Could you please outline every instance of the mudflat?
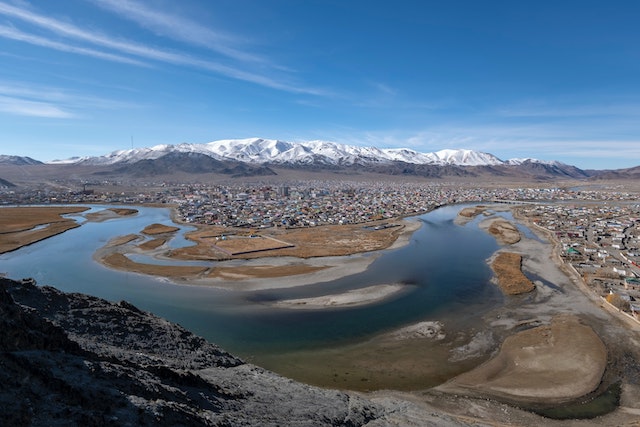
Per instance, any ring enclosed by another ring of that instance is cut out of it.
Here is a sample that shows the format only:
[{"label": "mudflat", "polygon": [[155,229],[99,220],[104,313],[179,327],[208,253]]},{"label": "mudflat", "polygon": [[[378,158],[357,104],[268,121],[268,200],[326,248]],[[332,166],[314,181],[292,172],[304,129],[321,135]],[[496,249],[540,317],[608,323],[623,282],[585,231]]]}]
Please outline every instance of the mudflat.
[{"label": "mudflat", "polygon": [[595,390],[600,383],[607,364],[607,349],[593,329],[581,323],[577,317],[569,315],[561,315],[553,318],[549,325],[540,326],[520,332],[506,338],[501,347],[498,355],[471,371],[460,375],[438,388],[442,391],[479,394],[483,396],[490,395],[518,403],[527,402],[552,402],[556,403],[581,397]]}]

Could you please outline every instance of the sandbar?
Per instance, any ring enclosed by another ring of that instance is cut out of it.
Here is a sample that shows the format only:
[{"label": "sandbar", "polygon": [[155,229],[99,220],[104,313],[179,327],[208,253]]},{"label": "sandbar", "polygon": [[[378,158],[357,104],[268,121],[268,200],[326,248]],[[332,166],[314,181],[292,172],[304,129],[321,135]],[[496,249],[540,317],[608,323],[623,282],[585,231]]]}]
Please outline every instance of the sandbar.
[{"label": "sandbar", "polygon": [[490,234],[495,237],[498,242],[502,245],[511,245],[520,241],[521,237],[520,233],[516,226],[503,218],[497,217],[499,218],[489,218],[480,222],[480,227],[486,230]]},{"label": "sandbar", "polygon": [[458,213],[458,214],[454,220],[455,223],[459,225],[463,225],[469,222],[479,215],[486,212],[487,207],[483,205],[479,205],[475,206],[462,208]]},{"label": "sandbar", "polygon": [[196,245],[173,250],[170,255],[174,259],[192,260],[197,259],[223,260],[240,258],[249,259],[268,257],[293,257],[305,259],[319,257],[337,257],[388,249],[404,235],[410,235],[421,226],[419,221],[395,220],[386,222],[393,226],[374,230],[374,226],[382,223],[339,225],[326,225],[315,227],[285,229],[281,228],[273,228],[248,232],[246,229],[237,229],[209,226],[197,225],[198,230],[186,234],[185,238],[196,243]]},{"label": "sandbar", "polygon": [[273,303],[272,305],[279,308],[302,309],[309,309],[314,310],[327,308],[348,307],[367,305],[384,300],[406,288],[406,285],[396,284],[382,284],[348,291],[344,293],[328,295],[316,297],[284,300]]},{"label": "sandbar", "polygon": [[106,245],[104,247],[106,248],[119,246],[133,241],[138,240],[142,237],[136,234],[129,234],[127,235],[119,236],[108,241]]},{"label": "sandbar", "polygon": [[179,227],[163,225],[163,224],[154,223],[146,227],[141,232],[148,235],[155,235],[168,233],[172,233],[179,230]]},{"label": "sandbar", "polygon": [[521,268],[522,262],[522,255],[510,252],[499,252],[495,257],[491,263],[491,267],[496,276],[495,280],[502,291],[507,295],[516,295],[530,292],[535,289],[535,284],[524,275]]},{"label": "sandbar", "polygon": [[106,265],[110,267],[127,270],[133,272],[151,275],[155,275],[172,278],[196,276],[207,271],[207,267],[187,266],[173,266],[139,263],[138,263],[131,260],[121,253],[113,253],[102,258],[102,262]]},{"label": "sandbar", "polygon": [[149,240],[142,243],[138,246],[141,250],[145,251],[157,249],[166,243],[167,239],[163,238],[158,238],[150,240]]},{"label": "sandbar", "polygon": [[100,222],[124,216],[128,216],[133,215],[138,213],[138,210],[129,208],[107,208],[99,211],[86,214],[85,217],[88,221],[96,222]]}]

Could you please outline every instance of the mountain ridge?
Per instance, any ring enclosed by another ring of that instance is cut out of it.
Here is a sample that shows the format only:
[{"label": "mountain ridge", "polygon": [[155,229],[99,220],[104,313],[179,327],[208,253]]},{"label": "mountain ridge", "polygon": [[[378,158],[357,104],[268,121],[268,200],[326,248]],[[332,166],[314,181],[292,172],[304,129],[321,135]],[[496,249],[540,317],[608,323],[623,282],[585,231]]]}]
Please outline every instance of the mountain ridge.
[{"label": "mountain ridge", "polygon": [[180,143],[175,145],[165,144],[148,147],[114,151],[103,156],[77,157],[64,160],[53,160],[48,164],[69,164],[110,165],[122,163],[134,163],[141,160],[153,160],[170,153],[197,153],[206,155],[218,160],[230,160],[258,164],[282,164],[307,165],[312,164],[337,166],[391,164],[395,162],[443,166],[447,165],[464,166],[489,166],[509,164],[519,164],[525,161],[547,164],[563,164],[559,162],[549,162],[533,159],[515,159],[504,161],[493,154],[465,149],[445,149],[434,152],[424,153],[406,148],[391,148],[385,149],[342,144],[324,141],[291,142],[258,138],[218,140],[203,144]]},{"label": "mountain ridge", "polygon": [[30,157],[25,156],[5,155],[0,155],[0,165],[15,165],[19,166],[28,165],[34,165],[43,164],[43,162],[34,159]]},{"label": "mountain ridge", "polygon": [[0,166],[17,167],[81,168],[81,172],[75,171],[66,173],[88,173],[101,176],[143,178],[169,176],[175,173],[198,175],[212,173],[233,178],[278,175],[280,171],[343,174],[354,175],[370,173],[394,176],[412,176],[426,178],[502,179],[513,180],[546,181],[557,179],[620,179],[625,180],[638,178],[637,168],[614,170],[586,170],[558,161],[545,161],[529,157],[503,160],[492,154],[468,149],[444,149],[429,153],[423,153],[407,148],[381,148],[350,145],[318,140],[303,142],[295,142],[258,138],[226,139],[202,144],[191,143],[163,144],[148,147],[119,150],[100,156],[71,157],[67,159],[42,162],[27,157],[9,156],[0,156]]}]

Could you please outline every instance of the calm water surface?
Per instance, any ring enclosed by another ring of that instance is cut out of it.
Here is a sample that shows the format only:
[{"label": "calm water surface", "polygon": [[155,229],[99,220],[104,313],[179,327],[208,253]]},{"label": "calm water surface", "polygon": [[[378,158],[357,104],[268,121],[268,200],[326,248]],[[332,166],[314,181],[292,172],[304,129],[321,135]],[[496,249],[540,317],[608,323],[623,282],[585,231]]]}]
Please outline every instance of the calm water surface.
[{"label": "calm water surface", "polygon": [[[502,295],[490,281],[492,274],[485,260],[498,248],[494,239],[477,226],[482,216],[461,227],[452,222],[463,206],[448,206],[415,218],[423,224],[413,235],[409,244],[399,249],[383,251],[366,271],[336,280],[292,289],[279,289],[256,292],[235,292],[204,287],[175,285],[165,280],[105,268],[92,259],[93,253],[115,236],[138,233],[151,222],[172,225],[168,209],[140,207],[138,215],[99,222],[84,222],[83,216],[76,216],[83,226],[8,254],[0,255],[0,271],[13,278],[33,277],[42,285],[51,285],[68,292],[82,292],[115,301],[126,299],[139,307],[175,322],[239,355],[257,357],[261,354],[339,345],[365,339],[390,329],[423,320],[446,319],[450,324],[472,322],[484,313],[502,302]],[[405,283],[411,288],[400,296],[378,304],[356,308],[310,311],[275,309],[264,303],[274,300],[315,296],[386,283]],[[181,235],[169,244],[173,247],[189,244]],[[91,210],[103,210],[105,206],[96,206]]]}]

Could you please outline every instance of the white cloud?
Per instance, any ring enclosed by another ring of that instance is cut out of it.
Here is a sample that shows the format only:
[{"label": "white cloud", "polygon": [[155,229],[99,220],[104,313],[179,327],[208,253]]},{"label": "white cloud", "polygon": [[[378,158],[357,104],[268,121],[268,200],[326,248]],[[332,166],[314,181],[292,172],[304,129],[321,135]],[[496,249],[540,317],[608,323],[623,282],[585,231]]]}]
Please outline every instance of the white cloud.
[{"label": "white cloud", "polygon": [[560,156],[570,156],[594,159],[607,158],[611,159],[620,158],[624,158],[630,160],[635,160],[636,163],[640,164],[640,139],[629,141],[612,140],[600,141],[591,141],[585,140],[577,141],[571,144],[565,142],[559,141],[554,144],[549,144],[548,150],[553,153]]},{"label": "white cloud", "polygon": [[13,114],[54,118],[78,118],[79,114],[71,112],[99,109],[126,109],[140,108],[141,105],[129,102],[123,102],[102,97],[88,96],[64,89],[36,84],[28,82],[8,81],[0,81],[0,98],[3,106],[0,111]]},{"label": "white cloud", "polygon": [[9,27],[1,27],[0,36],[41,46],[118,62],[128,62],[134,65],[145,65],[143,62],[121,56],[123,54],[133,55],[148,60],[153,60],[175,65],[184,65],[214,72],[235,79],[253,83],[266,87],[289,92],[314,95],[327,96],[331,94],[323,89],[309,87],[292,82],[286,78],[274,78],[208,60],[201,59],[179,53],[149,47],[145,45],[120,39],[113,38],[95,31],[88,31],[71,24],[37,14],[29,10],[16,7],[0,2],[0,14],[18,19],[51,32],[61,37],[71,38],[117,51],[119,55],[101,52],[91,49],[50,41],[42,37],[27,34]]},{"label": "white cloud", "polygon": [[371,85],[378,91],[388,95],[395,95],[397,94],[397,90],[386,84],[381,82],[372,82]]},{"label": "white cloud", "polygon": [[11,27],[0,25],[0,37],[6,38],[56,50],[89,56],[105,60],[141,66],[146,65],[137,60],[109,53],[98,51],[93,49],[69,45],[64,43],[55,42],[45,38],[25,33]]},{"label": "white cloud", "polygon": [[239,50],[233,46],[239,43],[238,38],[229,34],[213,30],[192,20],[148,8],[146,4],[127,0],[94,0],[93,4],[116,13],[123,18],[131,20],[159,35],[168,37],[177,40],[204,47],[236,60],[259,63],[268,63],[267,59],[251,53]]},{"label": "white cloud", "polygon": [[14,115],[49,118],[74,118],[76,115],[57,106],[49,103],[33,101],[12,97],[0,96],[0,111]]}]

